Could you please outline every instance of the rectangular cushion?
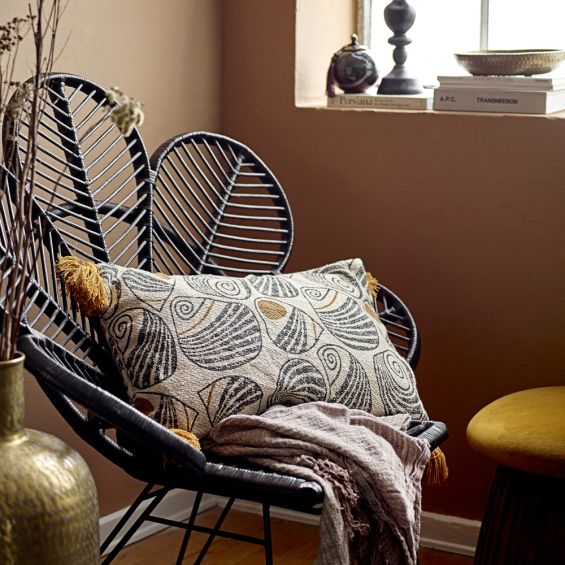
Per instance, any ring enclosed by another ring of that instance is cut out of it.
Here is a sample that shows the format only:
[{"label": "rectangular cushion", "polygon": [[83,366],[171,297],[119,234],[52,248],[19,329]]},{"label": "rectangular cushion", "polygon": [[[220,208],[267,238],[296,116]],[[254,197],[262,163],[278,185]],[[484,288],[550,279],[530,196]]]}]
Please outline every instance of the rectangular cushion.
[{"label": "rectangular cushion", "polygon": [[170,276],[107,264],[98,265],[110,297],[110,305],[101,317],[101,325],[135,406],[168,427],[185,429],[201,437],[222,419],[236,413],[259,414],[275,403],[287,405],[320,400],[339,403],[378,415],[407,413],[415,418],[428,419],[417,392],[413,371],[391,343],[375,311],[363,262],[353,258],[299,273],[236,278],[210,275]]}]

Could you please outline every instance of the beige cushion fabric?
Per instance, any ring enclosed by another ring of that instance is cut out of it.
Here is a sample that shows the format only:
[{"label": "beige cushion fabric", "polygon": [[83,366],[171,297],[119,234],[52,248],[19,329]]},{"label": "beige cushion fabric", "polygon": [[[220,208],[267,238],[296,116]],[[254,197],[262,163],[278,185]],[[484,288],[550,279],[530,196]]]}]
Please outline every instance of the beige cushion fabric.
[{"label": "beige cushion fabric", "polygon": [[289,405],[320,400],[339,403],[377,415],[408,413],[417,418],[426,418],[416,387],[412,370],[396,351],[374,309],[362,261],[354,259],[295,274],[252,276],[236,278],[207,275],[170,277],[106,264],[98,265],[111,297],[110,305],[101,318],[102,326],[135,406],[167,426],[189,430],[201,437],[226,416],[238,413],[258,414],[275,404]]}]

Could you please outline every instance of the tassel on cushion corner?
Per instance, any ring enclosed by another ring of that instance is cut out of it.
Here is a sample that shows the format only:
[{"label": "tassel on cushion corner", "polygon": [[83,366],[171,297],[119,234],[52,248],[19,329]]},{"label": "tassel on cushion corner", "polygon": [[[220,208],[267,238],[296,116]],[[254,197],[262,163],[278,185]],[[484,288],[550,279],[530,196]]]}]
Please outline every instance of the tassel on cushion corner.
[{"label": "tassel on cushion corner", "polygon": [[109,299],[106,287],[95,262],[82,260],[74,256],[59,256],[56,265],[56,274],[63,279],[66,287],[78,306],[82,313],[90,317],[99,316],[109,307]]}]

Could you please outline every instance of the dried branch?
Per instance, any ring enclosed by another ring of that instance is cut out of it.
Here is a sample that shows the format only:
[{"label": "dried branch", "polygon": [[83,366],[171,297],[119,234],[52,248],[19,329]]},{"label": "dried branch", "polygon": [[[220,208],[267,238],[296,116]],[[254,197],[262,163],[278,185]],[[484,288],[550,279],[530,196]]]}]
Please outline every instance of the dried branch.
[{"label": "dried branch", "polygon": [[[35,5],[28,4],[28,13],[25,18],[15,19],[5,27],[0,26],[0,120],[5,114],[9,128],[4,130],[3,144],[4,160],[9,166],[4,178],[0,178],[0,306],[0,359],[6,360],[14,357],[16,345],[25,311],[30,284],[37,275],[37,262],[45,234],[34,213],[34,189],[36,182],[39,128],[48,103],[48,77],[59,54],[56,49],[57,33],[62,13],[68,4],[66,0],[35,0]],[[143,114],[140,103],[115,88],[107,93],[107,100],[102,106],[103,116],[79,137],[80,144],[105,120],[110,119],[125,137],[130,135],[134,127],[143,124]],[[34,42],[35,65],[33,78],[21,85],[12,80],[19,43],[29,34]],[[51,201],[47,203],[47,211],[53,204],[56,192],[70,167],[68,162],[58,172],[58,177],[52,180]],[[20,132],[22,124],[27,128],[26,135]]]},{"label": "dried branch", "polygon": [[[29,4],[26,18],[15,18],[4,26],[0,26],[0,119],[6,114],[14,122],[25,110],[29,117],[25,155],[11,183],[15,183],[14,197],[10,198],[10,189],[7,185],[9,179],[2,179],[4,207],[13,210],[10,232],[3,234],[3,258],[0,264],[0,296],[2,300],[0,343],[0,359],[6,360],[14,357],[28,289],[37,253],[37,244],[33,235],[33,189],[35,182],[38,128],[45,108],[45,102],[40,95],[43,77],[51,72],[55,58],[56,39],[63,6],[61,0],[36,0],[35,5]],[[34,77],[22,86],[13,81],[19,46],[25,36],[25,32],[31,33],[34,46]],[[14,162],[18,157],[15,143],[9,143],[10,154],[4,156],[5,162]],[[4,152],[7,146],[5,139],[3,145]]]}]

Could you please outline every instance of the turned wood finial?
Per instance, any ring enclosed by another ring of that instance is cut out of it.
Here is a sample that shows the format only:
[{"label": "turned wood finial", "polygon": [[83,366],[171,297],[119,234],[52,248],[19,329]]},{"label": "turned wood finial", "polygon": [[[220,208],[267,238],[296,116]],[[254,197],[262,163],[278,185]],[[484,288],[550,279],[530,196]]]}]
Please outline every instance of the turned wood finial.
[{"label": "turned wood finial", "polygon": [[411,39],[405,34],[413,25],[415,21],[416,15],[415,9],[405,0],[394,0],[384,9],[384,16],[386,25],[395,34],[387,41],[395,47],[393,51],[393,58],[395,65],[389,74],[382,78],[378,91],[379,94],[417,94],[424,91],[418,79],[410,74],[405,65],[407,54],[406,46],[411,43]]}]

